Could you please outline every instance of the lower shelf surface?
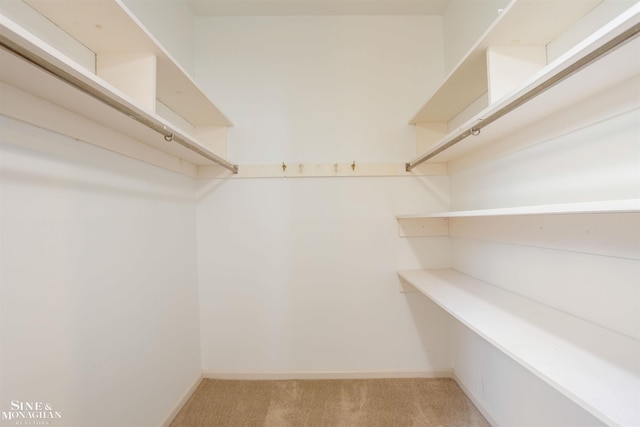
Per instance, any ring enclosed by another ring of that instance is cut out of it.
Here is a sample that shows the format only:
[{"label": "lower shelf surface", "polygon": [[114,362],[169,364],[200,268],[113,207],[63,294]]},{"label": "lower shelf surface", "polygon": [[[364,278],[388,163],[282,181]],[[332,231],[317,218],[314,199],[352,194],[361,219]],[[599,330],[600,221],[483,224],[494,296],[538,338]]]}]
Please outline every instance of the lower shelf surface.
[{"label": "lower shelf surface", "polygon": [[483,338],[606,424],[613,425],[636,426],[640,424],[640,343],[636,340],[549,307],[453,270],[404,270],[398,272],[400,278],[409,283]]}]

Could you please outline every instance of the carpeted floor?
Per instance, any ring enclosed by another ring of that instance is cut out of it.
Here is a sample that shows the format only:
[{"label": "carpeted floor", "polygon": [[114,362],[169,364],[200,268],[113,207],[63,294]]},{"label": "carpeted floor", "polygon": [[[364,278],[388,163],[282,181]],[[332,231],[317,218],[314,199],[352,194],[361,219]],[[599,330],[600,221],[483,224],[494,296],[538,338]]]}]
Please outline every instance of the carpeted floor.
[{"label": "carpeted floor", "polygon": [[450,379],[386,379],[364,380],[298,380],[276,381],[234,381],[205,379],[171,423],[171,427],[237,426],[308,427],[314,426],[373,427],[436,426],[459,427],[490,426],[454,381]]}]

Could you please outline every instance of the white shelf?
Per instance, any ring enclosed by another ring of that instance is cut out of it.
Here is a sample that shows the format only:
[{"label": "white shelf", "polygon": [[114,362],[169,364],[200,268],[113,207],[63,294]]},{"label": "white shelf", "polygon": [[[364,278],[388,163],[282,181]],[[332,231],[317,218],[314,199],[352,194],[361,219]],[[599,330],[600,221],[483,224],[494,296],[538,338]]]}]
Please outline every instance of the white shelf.
[{"label": "white shelf", "polygon": [[157,59],[156,94],[157,99],[194,126],[232,126],[231,122],[218,109],[184,70],[168,53],[120,0],[94,0],[90,1],[70,0],[25,0],[25,2],[96,54],[109,53],[153,53]]},{"label": "white shelf", "polygon": [[399,237],[422,237],[445,236],[496,242],[630,259],[640,260],[640,231],[638,227],[640,219],[640,199],[544,205],[469,211],[445,212],[421,215],[397,215]]},{"label": "white shelf", "polygon": [[[640,63],[637,59],[637,53],[640,49],[640,37],[635,37],[542,92],[506,115],[482,129],[478,136],[470,136],[432,157],[427,161],[440,162],[448,162],[537,122],[578,104],[589,98],[593,98],[619,85],[625,88],[623,93],[629,93],[635,90],[640,79]],[[579,63],[615,38],[627,31],[632,31],[640,24],[640,4],[636,4],[533,76],[520,87],[509,95],[489,106],[435,143],[425,154],[437,151],[451,140],[512,103],[518,99],[571,67],[574,63]],[[610,113],[618,114],[640,106],[640,100],[637,96],[620,103],[623,110]],[[538,2],[543,5],[549,2]],[[420,155],[414,161],[425,155]]]},{"label": "white shelf", "polygon": [[547,1],[527,0],[513,0],[505,8],[491,26],[444,81],[412,119],[411,124],[435,122],[448,122],[488,91],[488,82],[485,50],[491,46],[544,46],[561,34],[602,0],[571,2],[560,0]]},{"label": "white shelf", "polygon": [[[4,83],[0,105],[0,113],[128,156],[148,163],[191,176],[197,176],[197,167],[230,163],[172,123],[143,107],[130,97],[90,71],[83,67],[5,16],[0,15],[0,38],[14,49],[28,54],[36,62],[56,69],[81,86],[81,90],[6,49],[0,49],[0,81]],[[174,141],[168,143],[161,134],[101,101],[97,96],[126,109],[146,122],[175,136]],[[102,129],[89,130],[88,125],[74,117],[80,116],[100,125]],[[184,147],[178,140],[193,148]]]},{"label": "white shelf", "polygon": [[495,216],[536,215],[588,214],[627,213],[636,213],[640,212],[640,199],[627,199],[623,200],[618,200],[587,202],[570,203],[543,205],[525,206],[519,207],[476,210],[444,212],[426,214],[400,215],[396,216],[397,219],[428,218],[484,217]]},{"label": "white shelf", "polygon": [[608,425],[640,426],[640,342],[494,286],[452,270],[407,270],[399,272],[399,276],[432,300],[466,326],[577,404]]}]

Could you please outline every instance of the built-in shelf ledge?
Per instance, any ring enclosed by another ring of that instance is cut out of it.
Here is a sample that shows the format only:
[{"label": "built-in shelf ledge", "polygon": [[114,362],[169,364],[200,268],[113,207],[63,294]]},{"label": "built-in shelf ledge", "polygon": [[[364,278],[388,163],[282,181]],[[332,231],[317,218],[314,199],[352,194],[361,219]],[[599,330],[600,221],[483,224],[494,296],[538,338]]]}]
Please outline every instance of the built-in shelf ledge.
[{"label": "built-in shelf ledge", "polygon": [[[450,162],[484,145],[494,142],[528,126],[533,125],[557,113],[619,86],[625,86],[627,92],[636,90],[640,71],[640,63],[637,59],[637,52],[640,47],[640,37],[637,37],[640,26],[640,4],[630,8],[561,56],[512,88],[503,90],[504,94],[490,104],[480,106],[453,125],[448,119],[436,116],[450,100],[448,95],[439,95],[427,104],[435,115],[420,113],[410,122],[420,127],[418,142],[419,147],[429,147],[406,165],[410,169],[425,161]],[[456,79],[446,81],[447,93],[455,89],[466,94],[466,78],[458,84]],[[559,2],[530,2],[518,0],[513,4],[513,9],[522,4],[528,7],[544,3],[553,4]],[[639,104],[637,95],[630,103],[626,111],[636,108]],[[570,6],[573,2],[562,2]],[[457,96],[450,94],[451,100]]]},{"label": "built-in shelf ledge", "polygon": [[153,96],[193,126],[231,126],[231,122],[215,105],[198,85],[127,7],[121,0],[96,0],[90,1],[68,0],[25,0],[25,2],[96,54],[99,74],[100,63],[104,59],[113,64],[127,65],[129,61],[128,56],[134,55],[133,61],[142,54],[155,57],[154,70],[149,74],[125,67],[115,80],[128,80],[124,86],[134,86],[134,89],[150,80],[156,81]]},{"label": "built-in shelf ledge", "polygon": [[498,15],[493,23],[450,73],[411,120],[411,124],[430,122],[448,122],[489,90],[486,50],[492,46],[506,47],[537,46],[543,47],[561,34],[594,7],[601,0],[589,0],[578,3],[554,0],[546,1],[512,0]]},{"label": "built-in shelf ledge", "polygon": [[[97,75],[86,69],[5,16],[0,15],[0,40],[3,46],[0,50],[0,81],[2,85],[2,96],[0,100],[0,113],[7,116],[158,166],[191,176],[197,176],[197,166],[219,164],[233,171],[237,167],[211,149],[220,145],[218,139],[226,140],[225,123],[213,122],[221,125],[222,132],[211,133],[211,127],[203,126],[194,128],[196,134],[206,136],[210,134],[214,137],[204,143],[161,116]],[[86,119],[100,126],[90,131]]]},{"label": "built-in shelf ledge", "polygon": [[573,203],[465,211],[445,212],[421,215],[397,215],[399,237],[417,237],[448,236],[584,253],[630,259],[640,259],[640,199],[636,199]]},{"label": "built-in shelf ledge", "polygon": [[637,402],[640,394],[640,343],[636,340],[536,302],[500,288],[452,270],[405,270],[398,273],[401,279],[428,297],[466,326],[538,377],[606,424],[630,426],[640,425],[640,407]]},{"label": "built-in shelf ledge", "polygon": [[594,214],[617,213],[635,213],[640,212],[640,199],[625,199],[621,200],[613,200],[567,203],[525,206],[478,210],[470,210],[408,215],[398,215],[395,217],[399,219],[412,218],[444,218],[467,217],[498,216],[527,215],[551,215],[574,214]]},{"label": "built-in shelf ledge", "polygon": [[199,166],[198,171],[198,177],[202,179],[222,179],[231,178],[235,179],[248,178],[309,178],[332,177],[391,177],[414,176],[447,176],[447,165],[443,163],[430,163],[421,165],[410,172],[406,171],[404,163],[362,163],[353,161],[345,163],[316,163],[284,162],[280,164],[246,165],[241,165],[236,174],[218,166]]}]

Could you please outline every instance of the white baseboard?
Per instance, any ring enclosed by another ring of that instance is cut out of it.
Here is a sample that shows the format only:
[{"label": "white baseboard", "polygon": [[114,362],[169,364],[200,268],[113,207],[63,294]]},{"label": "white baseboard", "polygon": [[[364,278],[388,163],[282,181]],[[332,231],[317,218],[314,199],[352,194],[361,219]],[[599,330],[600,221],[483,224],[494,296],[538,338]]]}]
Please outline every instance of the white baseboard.
[{"label": "white baseboard", "polygon": [[186,392],[181,399],[174,408],[171,413],[167,416],[165,420],[161,425],[161,427],[169,427],[171,423],[178,413],[190,398],[193,394],[203,379],[205,377],[201,374],[190,388]]},{"label": "white baseboard", "polygon": [[372,379],[395,378],[453,378],[453,371],[450,369],[426,371],[203,371],[204,378],[231,380],[283,380],[306,379]]},{"label": "white baseboard", "polygon": [[452,377],[465,394],[472,402],[489,423],[493,427],[500,427],[500,425],[493,416],[481,403],[471,391],[464,383],[454,372]]}]

